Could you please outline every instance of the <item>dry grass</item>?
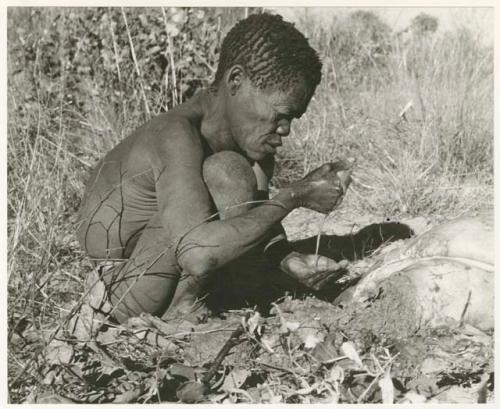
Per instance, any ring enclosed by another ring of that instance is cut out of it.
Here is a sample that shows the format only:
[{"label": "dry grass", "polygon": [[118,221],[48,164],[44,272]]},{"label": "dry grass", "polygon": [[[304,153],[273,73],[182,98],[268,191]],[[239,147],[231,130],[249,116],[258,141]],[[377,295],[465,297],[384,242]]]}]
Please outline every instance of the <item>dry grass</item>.
[{"label": "dry grass", "polygon": [[[356,158],[355,182],[344,204],[354,216],[366,213],[392,215],[431,215],[437,213],[451,216],[493,203],[493,49],[485,46],[468,31],[416,38],[389,37],[391,51],[380,66],[378,62],[357,68],[355,73],[348,72],[348,57],[335,54],[345,37],[331,38],[331,28],[318,26],[306,19],[299,24],[319,51],[324,62],[324,77],[306,114],[298,123],[280,155],[281,165],[275,184],[280,185],[337,156]],[[109,52],[115,56],[113,78],[119,86],[113,97],[87,83],[87,91],[68,99],[68,73],[73,73],[62,56],[57,74],[49,75],[41,69],[45,56],[41,45],[45,27],[56,24],[62,39],[65,33],[64,19],[56,20],[59,10],[46,10],[25,39],[16,29],[24,24],[26,15],[9,12],[8,143],[8,266],[9,340],[22,323],[29,323],[32,333],[46,334],[54,326],[65,303],[81,294],[82,280],[89,268],[74,238],[74,216],[82,196],[88,171],[102,155],[147,118],[183,98],[181,82],[174,69],[166,71],[160,91],[148,90],[149,79],[139,50],[129,55],[118,48],[111,17],[104,28],[109,34]],[[46,338],[42,336],[33,344],[12,345],[9,351],[9,381],[21,376],[22,381],[11,388],[11,402],[20,402],[32,385],[40,381],[36,367],[25,368],[26,361],[42,349]],[[11,49],[24,42],[33,44],[22,61]],[[169,39],[167,54],[172,66],[182,60]],[[89,44],[77,42],[76,53],[85,53]],[[337,21],[332,30],[339,33],[348,28]],[[133,17],[127,12],[122,16],[131,26]],[[158,19],[166,25],[165,14],[158,10]],[[410,101],[412,105],[402,117],[399,113]],[[125,73],[136,72],[130,82]],[[127,33],[131,48],[135,40]],[[201,57],[209,68],[214,64]]]},{"label": "dry grass", "polygon": [[[449,216],[493,203],[493,90],[492,49],[480,47],[480,39],[465,30],[445,35],[402,38],[390,37],[391,51],[384,67],[371,66],[366,68],[362,82],[351,88],[346,84],[337,85],[340,56],[330,55],[331,50],[323,45],[329,41],[328,29],[316,29],[311,40],[323,54],[324,68],[323,80],[303,120],[299,121],[282,156],[307,171],[336,156],[345,156],[357,159],[356,182],[344,205],[362,213],[429,215],[437,212]],[[411,104],[403,116],[399,116],[407,104]],[[304,27],[313,26],[304,22]]]}]

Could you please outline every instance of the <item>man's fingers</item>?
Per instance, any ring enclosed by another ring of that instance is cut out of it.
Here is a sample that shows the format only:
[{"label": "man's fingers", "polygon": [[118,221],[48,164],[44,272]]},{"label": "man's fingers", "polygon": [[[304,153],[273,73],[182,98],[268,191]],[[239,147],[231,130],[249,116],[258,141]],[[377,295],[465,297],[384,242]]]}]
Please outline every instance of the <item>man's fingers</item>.
[{"label": "man's fingers", "polygon": [[[323,287],[330,281],[334,280],[340,276],[348,264],[348,260],[343,260],[337,263],[333,260],[323,256],[318,256],[318,259],[315,255],[311,255],[311,260],[314,264],[311,266],[311,272],[312,274],[307,281],[307,285],[315,290],[319,290]],[[317,259],[317,266],[315,269],[316,257]]]},{"label": "man's fingers", "polygon": [[319,290],[327,284],[328,282],[333,281],[342,275],[342,271],[338,270],[336,271],[327,271],[318,273],[311,277],[308,281],[308,286],[315,290]]},{"label": "man's fingers", "polygon": [[321,272],[334,271],[338,269],[338,266],[336,262],[328,258],[322,256],[318,256],[317,261],[315,256],[313,256],[312,259],[313,266],[313,271],[317,272]]},{"label": "man's fingers", "polygon": [[323,272],[336,271],[340,269],[345,268],[348,264],[346,260],[342,260],[342,261],[338,263],[331,259],[323,256],[309,255],[307,257],[307,263],[313,272]]},{"label": "man's fingers", "polygon": [[292,253],[282,261],[282,270],[291,275],[310,288],[316,290],[320,290],[326,283],[339,277],[348,264],[347,260],[343,260],[337,263],[336,261],[324,256],[318,256],[311,254],[306,255],[297,253]]},{"label": "man's fingers", "polygon": [[309,267],[302,258],[295,255],[290,255],[282,261],[282,266],[286,272],[295,276],[299,277],[303,277],[307,276],[310,271]]},{"label": "man's fingers", "polygon": [[343,269],[347,268],[347,267],[349,264],[348,260],[346,260],[344,259],[337,263],[340,268]]}]

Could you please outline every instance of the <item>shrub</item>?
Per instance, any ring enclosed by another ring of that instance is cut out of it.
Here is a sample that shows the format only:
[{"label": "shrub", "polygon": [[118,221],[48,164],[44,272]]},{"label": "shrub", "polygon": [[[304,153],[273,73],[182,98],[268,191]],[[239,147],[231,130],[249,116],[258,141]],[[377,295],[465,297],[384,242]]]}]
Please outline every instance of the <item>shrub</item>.
[{"label": "shrub", "polygon": [[420,13],[412,19],[410,25],[410,29],[415,33],[421,34],[426,33],[433,33],[437,31],[438,25],[438,20],[437,18],[426,13]]}]

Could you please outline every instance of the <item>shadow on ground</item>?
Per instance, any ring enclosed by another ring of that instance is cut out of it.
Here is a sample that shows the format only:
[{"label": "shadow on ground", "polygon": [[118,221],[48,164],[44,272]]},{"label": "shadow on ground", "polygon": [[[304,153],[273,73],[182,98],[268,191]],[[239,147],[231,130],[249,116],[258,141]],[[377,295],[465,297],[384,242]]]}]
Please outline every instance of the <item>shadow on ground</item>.
[{"label": "shadow on ground", "polygon": [[[268,315],[272,303],[288,294],[298,298],[313,295],[321,299],[332,301],[348,286],[355,284],[356,280],[339,285],[335,280],[329,282],[319,291],[314,291],[302,285],[274,266],[270,265],[266,260],[259,260],[254,257],[247,261],[248,269],[242,269],[240,263],[238,269],[221,272],[215,276],[206,302],[209,308],[216,314],[226,310],[257,306],[258,311],[262,314]],[[334,235],[322,235],[319,250],[320,255],[327,256],[337,261],[346,260],[354,262],[369,256],[383,245],[399,240],[407,239],[414,235],[413,231],[408,225],[397,222],[387,222],[385,223],[374,223],[363,228],[356,233],[342,236]],[[305,254],[309,252],[311,238],[294,242],[295,250]]]}]

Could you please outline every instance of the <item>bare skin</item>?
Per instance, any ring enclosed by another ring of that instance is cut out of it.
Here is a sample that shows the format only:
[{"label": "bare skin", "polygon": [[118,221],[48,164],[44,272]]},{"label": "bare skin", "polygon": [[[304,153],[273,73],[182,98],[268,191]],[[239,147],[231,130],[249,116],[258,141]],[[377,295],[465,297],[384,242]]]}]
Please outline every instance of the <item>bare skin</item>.
[{"label": "bare skin", "polygon": [[[117,305],[115,316],[120,322],[143,311],[162,316],[166,311],[181,314],[188,312],[197,299],[203,296],[209,277],[252,251],[263,248],[271,238],[283,232],[279,222],[292,210],[301,206],[326,213],[332,210],[342,197],[334,165],[326,164],[302,179],[282,189],[270,201],[254,206],[241,207],[242,212],[230,212],[220,218],[211,218],[218,207],[204,178],[203,166],[207,159],[219,152],[229,151],[237,153],[255,168],[258,189],[245,186],[251,198],[258,198],[259,189],[264,190],[271,175],[276,151],[290,131],[291,122],[305,111],[313,92],[303,82],[287,92],[272,90],[261,91],[253,87],[241,66],[237,65],[228,70],[216,93],[202,92],[177,108],[157,117],[138,129],[107,154],[92,173],[82,205],[77,236],[82,246],[96,263],[102,260],[122,260],[110,276],[104,278],[110,288],[112,304]],[[308,285],[316,260],[297,253],[292,256],[301,266],[295,269],[290,262],[287,273]],[[341,268],[334,260],[325,258],[319,263],[322,272],[333,272]],[[313,248],[312,241],[309,246],[302,243],[302,250]]]}]

